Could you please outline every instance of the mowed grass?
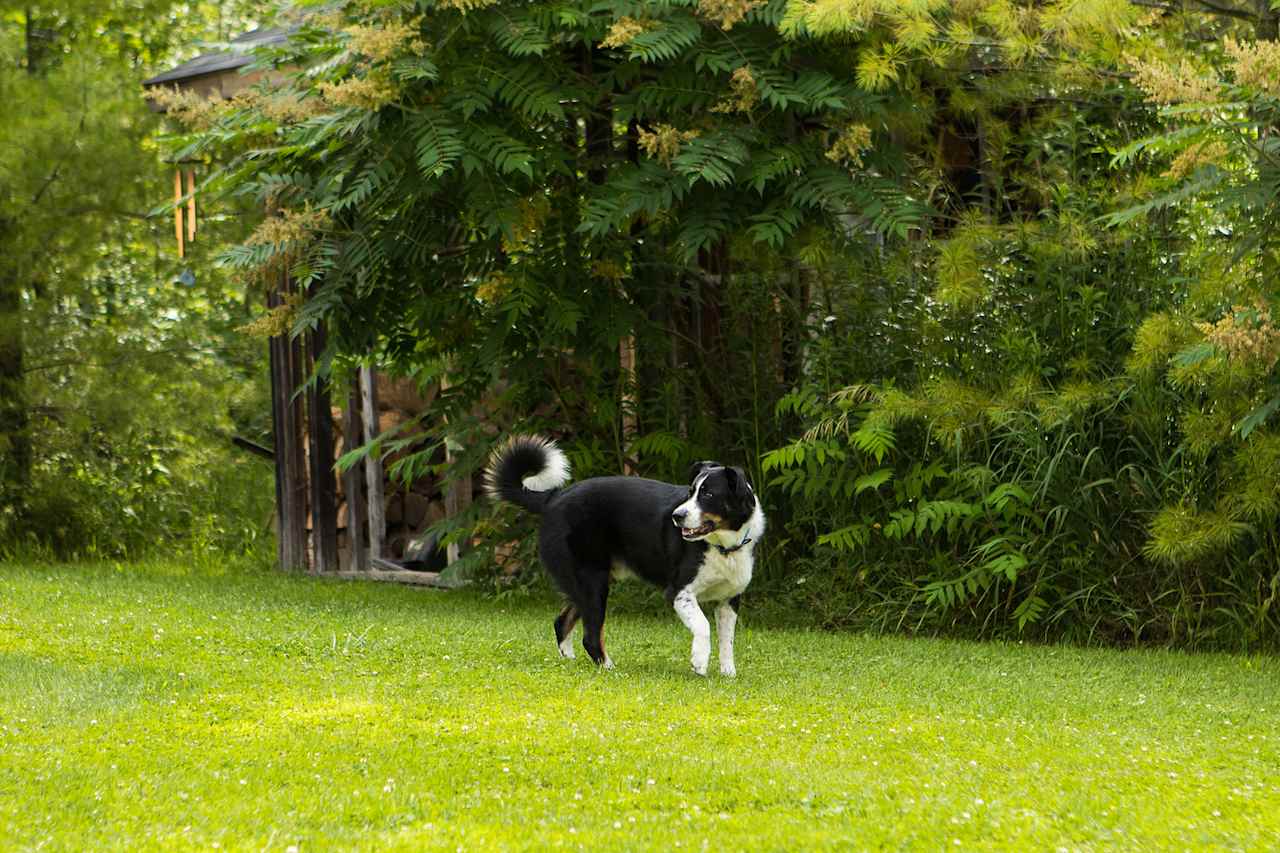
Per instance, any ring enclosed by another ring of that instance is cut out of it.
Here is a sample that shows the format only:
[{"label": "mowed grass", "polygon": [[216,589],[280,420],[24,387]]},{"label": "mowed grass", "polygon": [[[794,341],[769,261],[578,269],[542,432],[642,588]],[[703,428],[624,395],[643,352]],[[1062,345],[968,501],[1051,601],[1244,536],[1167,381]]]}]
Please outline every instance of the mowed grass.
[{"label": "mowed grass", "polygon": [[740,624],[737,679],[697,678],[687,669],[688,635],[675,619],[613,612],[607,635],[617,671],[598,672],[584,659],[560,661],[551,638],[552,601],[491,601],[477,595],[272,575],[186,573],[176,568],[51,567],[0,565],[0,848],[401,849],[1049,849],[1275,849],[1280,843],[1280,667],[1275,659],[999,645],[772,630],[753,624],[749,598]]}]

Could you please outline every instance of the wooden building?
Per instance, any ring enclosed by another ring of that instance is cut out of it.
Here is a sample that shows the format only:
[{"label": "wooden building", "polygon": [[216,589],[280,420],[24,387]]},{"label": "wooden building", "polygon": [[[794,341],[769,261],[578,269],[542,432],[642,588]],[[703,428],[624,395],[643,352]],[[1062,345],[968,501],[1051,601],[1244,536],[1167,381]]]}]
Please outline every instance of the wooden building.
[{"label": "wooden building", "polygon": [[[325,347],[325,330],[323,326],[296,339],[285,335],[270,338],[269,347],[274,447],[255,450],[274,459],[279,566],[284,569],[432,584],[439,582],[436,571],[404,571],[403,556],[415,532],[470,503],[469,482],[440,495],[390,483],[382,460],[372,457],[337,478],[334,466],[337,448],[369,442],[389,424],[422,415],[432,395],[422,395],[405,382],[395,382],[367,367],[334,401],[328,382],[305,383]],[[271,82],[271,72],[246,71],[255,48],[287,41],[291,29],[278,27],[255,30],[232,39],[227,50],[202,55],[143,82],[146,89],[170,87],[213,99],[228,99],[249,86]],[[186,244],[197,237],[196,164],[175,162],[173,207],[177,253],[183,256]],[[267,308],[279,306],[295,292],[295,285],[286,274],[267,292]],[[456,547],[448,549],[449,563],[458,556]]]}]

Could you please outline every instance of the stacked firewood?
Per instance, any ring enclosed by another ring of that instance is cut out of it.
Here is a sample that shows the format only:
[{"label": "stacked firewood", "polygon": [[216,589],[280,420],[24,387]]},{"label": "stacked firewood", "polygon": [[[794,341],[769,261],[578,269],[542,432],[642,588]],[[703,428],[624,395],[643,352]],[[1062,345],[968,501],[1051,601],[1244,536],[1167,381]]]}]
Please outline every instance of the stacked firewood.
[{"label": "stacked firewood", "polygon": [[[411,552],[410,544],[416,541],[422,543],[426,529],[446,516],[446,495],[437,479],[425,474],[408,486],[392,479],[388,472],[398,459],[422,449],[419,444],[389,454],[382,459],[384,505],[386,528],[384,551],[381,556],[390,560],[404,561],[408,550],[411,562],[423,562],[427,555],[420,549]],[[434,385],[423,394],[411,379],[391,377],[378,373],[376,403],[378,421],[375,433],[379,434],[410,423],[401,436],[412,437],[416,428],[413,424],[430,405],[439,391]],[[340,569],[349,570],[353,566],[349,520],[352,516],[343,477],[337,479],[337,536]],[[343,411],[334,407],[335,458],[364,441],[358,436],[349,442],[343,434]],[[366,534],[362,541],[370,541]]]}]

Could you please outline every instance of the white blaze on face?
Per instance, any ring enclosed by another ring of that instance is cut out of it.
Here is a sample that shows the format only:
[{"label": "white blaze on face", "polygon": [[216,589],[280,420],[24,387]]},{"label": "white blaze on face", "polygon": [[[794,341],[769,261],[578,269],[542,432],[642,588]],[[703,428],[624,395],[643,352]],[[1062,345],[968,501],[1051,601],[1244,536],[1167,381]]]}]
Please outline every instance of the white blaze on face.
[{"label": "white blaze on face", "polygon": [[691,496],[672,512],[677,513],[683,511],[685,515],[682,522],[672,521],[678,526],[686,530],[693,530],[703,525],[704,521],[701,508],[698,502],[698,497],[703,482],[710,474],[703,474],[695,480]]}]

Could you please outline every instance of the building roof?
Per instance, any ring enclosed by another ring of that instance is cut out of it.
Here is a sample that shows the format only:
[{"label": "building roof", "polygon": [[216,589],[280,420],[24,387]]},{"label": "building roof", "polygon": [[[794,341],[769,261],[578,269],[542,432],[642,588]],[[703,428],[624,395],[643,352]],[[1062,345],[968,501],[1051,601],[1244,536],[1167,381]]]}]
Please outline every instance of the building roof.
[{"label": "building roof", "polygon": [[228,44],[230,49],[198,56],[168,71],[143,81],[143,87],[179,83],[207,75],[225,72],[248,65],[253,59],[251,52],[261,46],[286,42],[295,27],[273,27],[254,30],[235,37]]}]

